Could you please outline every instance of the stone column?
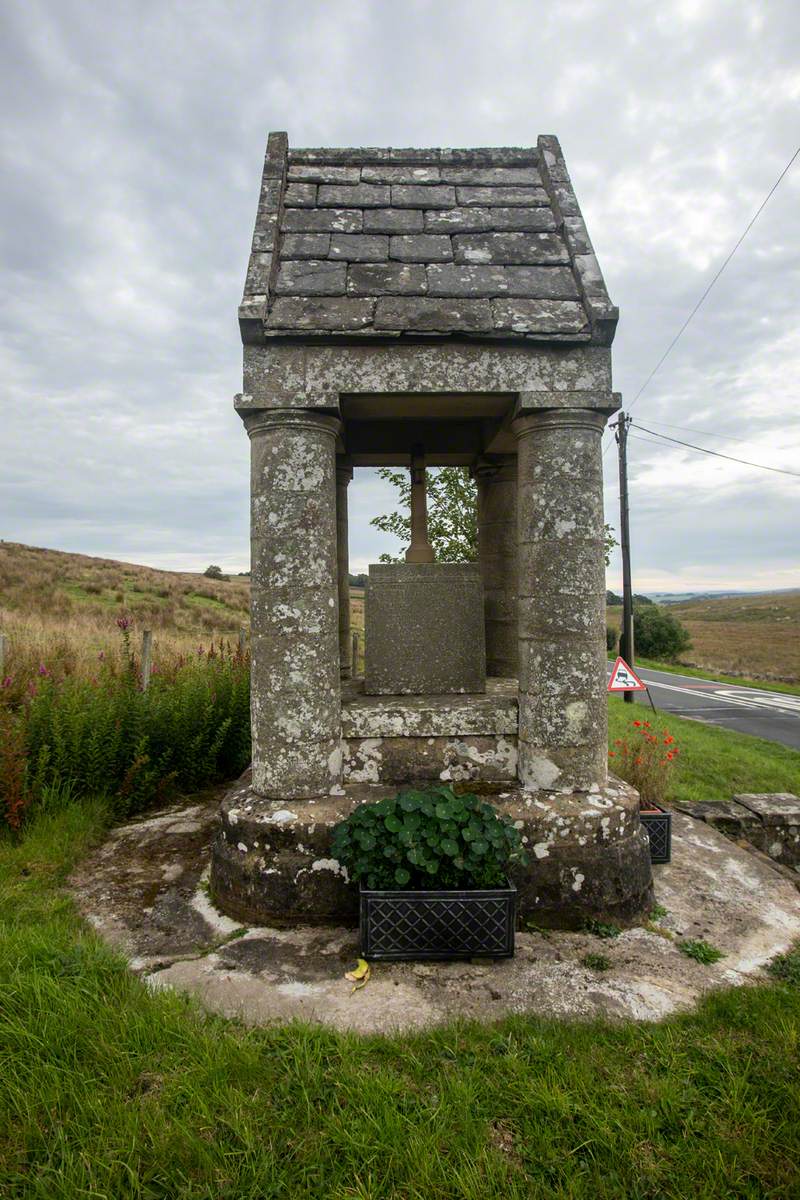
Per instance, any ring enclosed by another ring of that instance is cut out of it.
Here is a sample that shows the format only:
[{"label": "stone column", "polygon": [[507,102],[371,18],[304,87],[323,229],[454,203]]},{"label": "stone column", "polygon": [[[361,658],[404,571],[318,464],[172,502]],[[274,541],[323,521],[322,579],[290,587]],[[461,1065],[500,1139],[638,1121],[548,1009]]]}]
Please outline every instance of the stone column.
[{"label": "stone column", "polygon": [[341,424],[337,418],[315,411],[282,409],[247,412],[243,417],[251,442],[251,619],[252,641],[251,713],[253,744],[253,789],[265,797],[289,800],[328,793],[341,777],[341,699],[339,670],[335,440]]},{"label": "stone column", "polygon": [[350,679],[352,672],[352,653],[350,623],[349,550],[348,541],[348,488],[353,476],[353,469],[349,459],[339,455],[336,461],[336,504],[337,538],[338,604],[339,659],[341,679]]},{"label": "stone column", "polygon": [[479,459],[473,470],[477,485],[478,556],[483,585],[484,597],[487,675],[516,679],[518,672],[517,586],[517,455],[504,455],[491,459]]},{"label": "stone column", "polygon": [[518,440],[519,670],[519,772],[523,787],[583,790],[605,783],[607,775],[607,718],[605,680],[605,597],[603,483],[600,443],[607,415],[595,409],[543,409],[517,418],[512,426]]}]

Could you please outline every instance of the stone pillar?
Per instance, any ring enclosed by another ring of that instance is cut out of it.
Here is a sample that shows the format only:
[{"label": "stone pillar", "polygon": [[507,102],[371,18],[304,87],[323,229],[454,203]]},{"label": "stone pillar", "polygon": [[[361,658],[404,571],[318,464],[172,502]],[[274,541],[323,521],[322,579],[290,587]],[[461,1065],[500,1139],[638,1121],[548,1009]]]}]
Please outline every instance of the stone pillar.
[{"label": "stone pillar", "polygon": [[247,412],[243,417],[251,442],[251,619],[252,641],[251,716],[253,743],[253,790],[259,794],[274,799],[293,799],[328,793],[341,777],[341,700],[339,666],[335,440],[341,424],[337,418],[315,411],[282,409]]},{"label": "stone pillar", "polygon": [[517,588],[517,455],[504,455],[491,459],[479,459],[473,471],[477,485],[478,556],[483,584],[484,597],[487,675],[516,679],[518,672]]},{"label": "stone pillar", "polygon": [[603,481],[600,445],[607,414],[597,410],[552,408],[517,417],[512,426],[518,440],[519,670],[519,773],[523,787],[583,790],[607,782],[607,718],[605,680],[605,595]]},{"label": "stone pillar", "polygon": [[339,455],[336,461],[336,501],[337,547],[338,607],[338,622],[340,679],[350,679],[352,672],[352,654],[350,622],[349,548],[348,543],[348,488],[353,476],[353,469],[349,459]]}]

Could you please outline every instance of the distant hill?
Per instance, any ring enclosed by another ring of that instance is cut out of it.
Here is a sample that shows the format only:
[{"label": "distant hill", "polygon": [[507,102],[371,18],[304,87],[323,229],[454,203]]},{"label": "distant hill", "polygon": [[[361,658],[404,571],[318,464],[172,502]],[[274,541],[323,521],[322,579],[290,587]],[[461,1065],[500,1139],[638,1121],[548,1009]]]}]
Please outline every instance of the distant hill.
[{"label": "distant hill", "polygon": [[198,573],[164,571],[136,564],[4,542],[0,544],[0,614],[49,616],[70,624],[91,622],[94,626],[114,626],[116,617],[124,613],[134,617],[138,625],[186,635],[217,633],[233,634],[249,621],[249,576],[233,576],[227,580],[215,580]]}]

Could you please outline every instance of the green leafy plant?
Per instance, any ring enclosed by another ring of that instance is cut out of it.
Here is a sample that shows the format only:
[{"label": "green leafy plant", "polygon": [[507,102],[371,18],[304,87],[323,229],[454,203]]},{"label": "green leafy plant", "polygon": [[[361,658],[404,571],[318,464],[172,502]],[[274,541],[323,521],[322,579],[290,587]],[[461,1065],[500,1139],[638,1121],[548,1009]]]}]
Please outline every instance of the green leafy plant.
[{"label": "green leafy plant", "polygon": [[582,965],[589,969],[600,972],[605,972],[612,968],[612,961],[605,955],[597,953],[588,953],[581,960]]},{"label": "green leafy plant", "polygon": [[351,879],[376,889],[409,888],[461,888],[502,886],[509,865],[527,863],[519,832],[490,805],[471,794],[457,795],[447,786],[423,790],[406,790],[394,797],[358,806],[347,819],[335,827],[331,850],[333,857],[347,869]]},{"label": "green leafy plant", "polygon": [[692,645],[689,633],[675,615],[652,603],[642,604],[642,597],[636,597],[634,607],[634,644],[639,657],[672,661]]},{"label": "green leafy plant", "polygon": [[675,738],[666,727],[657,733],[650,721],[635,719],[624,737],[613,739],[613,749],[608,750],[609,766],[612,771],[631,784],[639,793],[643,808],[653,805],[662,806],[669,794],[672,773],[677,764],[676,760],[680,752]]},{"label": "green leafy plant", "polygon": [[648,915],[650,921],[655,921],[663,918],[668,915],[668,911],[664,906],[659,903],[655,903],[651,908]]},{"label": "green leafy plant", "polygon": [[792,949],[778,956],[768,963],[766,969],[773,977],[781,982],[800,989],[800,943]]},{"label": "green leafy plant", "polygon": [[593,919],[588,919],[584,925],[584,931],[602,939],[618,938],[622,932],[621,928],[611,923],[606,923]]},{"label": "green leafy plant", "polygon": [[710,965],[725,957],[722,951],[702,939],[696,940],[683,940],[678,943],[679,949],[687,956],[704,965]]}]

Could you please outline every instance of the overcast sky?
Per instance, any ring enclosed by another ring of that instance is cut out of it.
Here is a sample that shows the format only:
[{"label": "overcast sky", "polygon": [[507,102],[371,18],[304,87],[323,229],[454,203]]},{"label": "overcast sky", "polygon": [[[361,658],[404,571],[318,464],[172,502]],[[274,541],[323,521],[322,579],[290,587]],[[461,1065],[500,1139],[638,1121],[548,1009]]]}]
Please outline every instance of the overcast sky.
[{"label": "overcast sky", "polygon": [[[4,0],[0,14],[2,268],[0,299],[3,436],[0,472],[0,537],[10,540],[180,569],[248,567],[248,442],[231,402],[242,382],[237,320],[267,131],[288,130],[290,145],[534,145],[539,132],[558,136],[621,323],[614,346],[615,386],[631,400],[800,142],[800,4],[733,0],[568,0],[558,5],[527,0],[317,0],[226,2]],[[800,471],[800,164],[798,159],[680,343],[632,410],[643,426],[761,463]],[[637,439],[631,442],[632,539],[637,590],[800,587],[800,480]],[[357,472],[351,491],[351,563],[361,570],[388,544],[367,522],[392,500],[373,472]],[[617,525],[615,456],[607,456],[607,519]],[[613,561],[608,584],[618,585],[618,560]]]}]

